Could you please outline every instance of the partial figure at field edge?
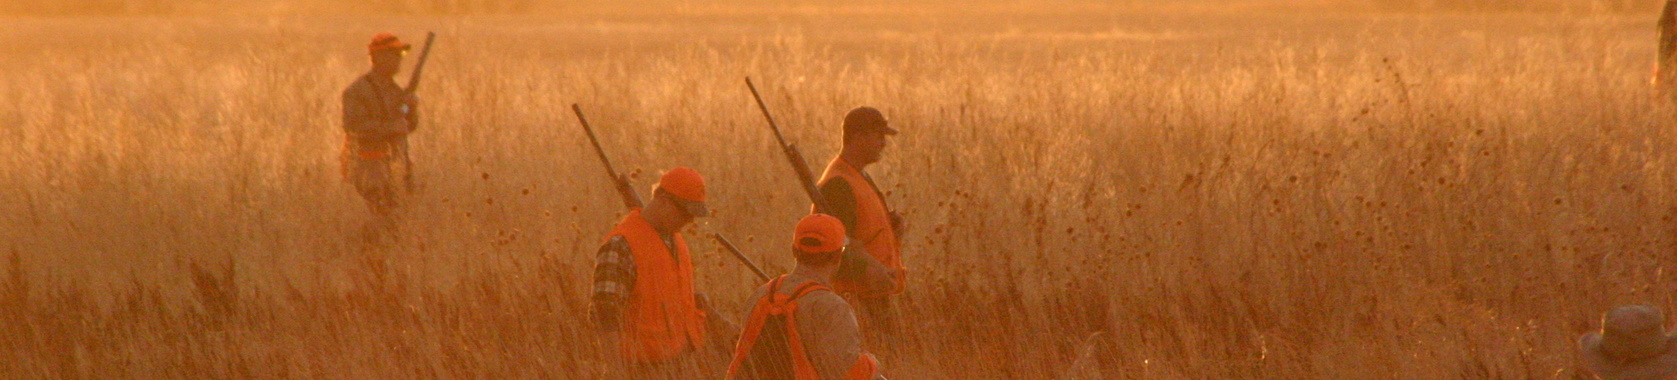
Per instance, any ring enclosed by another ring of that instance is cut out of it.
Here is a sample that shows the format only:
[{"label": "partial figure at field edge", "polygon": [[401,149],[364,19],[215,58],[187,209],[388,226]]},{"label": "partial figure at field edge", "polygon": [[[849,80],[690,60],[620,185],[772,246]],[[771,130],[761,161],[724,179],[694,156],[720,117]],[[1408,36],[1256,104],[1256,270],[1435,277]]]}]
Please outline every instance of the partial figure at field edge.
[{"label": "partial figure at field edge", "polygon": [[1657,23],[1657,41],[1656,62],[1653,76],[1651,80],[1657,94],[1668,100],[1677,100],[1677,91],[1674,91],[1673,86],[1677,86],[1677,0],[1666,0]]},{"label": "partial figure at field edge", "polygon": [[[403,58],[412,47],[390,33],[378,33],[367,46],[371,69],[344,90],[342,95],[344,142],[340,157],[341,171],[345,182],[350,183],[366,201],[371,211],[379,217],[388,216],[399,204],[396,180],[401,177],[405,190],[412,191],[412,169],[407,150],[407,136],[417,129],[418,100],[414,93],[424,60],[423,55],[412,76],[408,88],[401,88],[393,77],[400,72]],[[428,36],[426,50],[431,41]]]},{"label": "partial figure at field edge", "polygon": [[1582,335],[1578,344],[1584,360],[1584,366],[1602,380],[1666,380],[1677,379],[1677,337],[1668,335],[1664,328],[1665,319],[1661,310],[1650,305],[1625,305],[1614,308],[1603,315],[1601,331]]}]

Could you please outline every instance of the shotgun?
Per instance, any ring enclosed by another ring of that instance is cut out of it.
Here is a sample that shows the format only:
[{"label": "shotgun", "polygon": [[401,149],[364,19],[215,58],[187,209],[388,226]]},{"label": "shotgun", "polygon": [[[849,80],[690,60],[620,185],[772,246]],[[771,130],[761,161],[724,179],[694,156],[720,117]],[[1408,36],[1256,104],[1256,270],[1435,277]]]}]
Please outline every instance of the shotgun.
[{"label": "shotgun", "polygon": [[603,164],[610,180],[623,201],[625,207],[632,209],[643,209],[644,204],[628,181],[627,177],[617,173],[609,158],[603,149],[585,116],[578,105],[573,103],[571,107],[597,155]]},{"label": "shotgun", "polygon": [[[577,104],[573,103],[571,107],[590,142],[626,207],[632,209],[642,209],[645,205],[635,192],[625,176],[618,174],[610,160],[600,144],[590,124]],[[769,278],[761,269],[752,262],[735,246],[720,234],[711,235],[717,240],[739,260],[755,272],[759,278],[766,282]]]},{"label": "shotgun", "polygon": [[409,79],[408,85],[403,90],[408,94],[415,94],[419,86],[423,71],[426,65],[428,58],[435,36],[435,32],[427,32],[426,38]]},{"label": "shotgun", "polygon": [[[407,99],[413,99],[418,88],[423,70],[427,62],[435,36],[435,32],[427,32],[426,39],[410,76],[408,85],[403,89]],[[404,185],[410,194],[415,190],[412,163],[408,147],[407,137],[405,133],[399,142],[400,158],[403,162],[405,169],[403,175]],[[416,110],[410,104],[404,104],[403,110],[408,122],[408,129],[410,133],[418,128],[418,119]]]},{"label": "shotgun", "polygon": [[817,185],[815,176],[795,145],[787,143],[760,94],[749,77],[745,77],[745,81],[752,95],[773,133],[780,148],[795,172],[805,192],[818,212],[825,212],[829,208]]}]

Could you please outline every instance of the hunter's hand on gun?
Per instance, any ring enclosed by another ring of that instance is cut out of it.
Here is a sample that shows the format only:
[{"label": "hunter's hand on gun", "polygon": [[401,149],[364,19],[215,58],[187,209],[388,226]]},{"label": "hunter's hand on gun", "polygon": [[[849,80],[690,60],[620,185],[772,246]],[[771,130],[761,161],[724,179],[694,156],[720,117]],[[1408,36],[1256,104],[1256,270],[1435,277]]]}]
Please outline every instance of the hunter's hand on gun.
[{"label": "hunter's hand on gun", "polygon": [[404,100],[403,108],[406,124],[406,132],[410,133],[416,130],[419,125],[418,120],[420,100],[416,94],[409,93]]},{"label": "hunter's hand on gun", "polygon": [[613,186],[618,193],[627,209],[640,209],[646,205],[634,191],[633,187],[629,183],[629,175],[625,174],[618,174],[605,152],[587,119],[584,115],[579,105],[573,103],[571,107],[580,125],[583,129],[590,143],[604,167],[607,175],[613,181]]},{"label": "hunter's hand on gun", "polygon": [[634,188],[630,184],[630,176],[626,173],[621,173],[616,176],[616,181],[614,186],[620,197],[625,200],[626,207],[631,209],[644,207],[644,205],[635,192]]}]

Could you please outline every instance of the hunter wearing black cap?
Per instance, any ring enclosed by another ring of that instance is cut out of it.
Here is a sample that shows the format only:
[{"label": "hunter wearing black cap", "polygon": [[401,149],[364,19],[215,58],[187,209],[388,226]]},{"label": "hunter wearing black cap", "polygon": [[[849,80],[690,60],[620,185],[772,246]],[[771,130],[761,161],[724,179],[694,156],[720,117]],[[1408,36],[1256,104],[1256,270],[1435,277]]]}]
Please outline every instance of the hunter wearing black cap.
[{"label": "hunter wearing black cap", "polygon": [[889,296],[904,291],[907,274],[901,256],[901,236],[903,225],[902,217],[890,208],[883,193],[879,189],[873,178],[864,171],[868,166],[879,162],[890,137],[898,134],[879,110],[871,107],[858,107],[848,112],[842,122],[843,146],[839,155],[832,160],[821,177],[819,184],[827,209],[818,211],[834,216],[842,222],[848,232],[847,244],[853,253],[846,256],[845,263],[833,280],[835,291],[856,296],[867,320],[881,330],[890,331],[894,329]]}]

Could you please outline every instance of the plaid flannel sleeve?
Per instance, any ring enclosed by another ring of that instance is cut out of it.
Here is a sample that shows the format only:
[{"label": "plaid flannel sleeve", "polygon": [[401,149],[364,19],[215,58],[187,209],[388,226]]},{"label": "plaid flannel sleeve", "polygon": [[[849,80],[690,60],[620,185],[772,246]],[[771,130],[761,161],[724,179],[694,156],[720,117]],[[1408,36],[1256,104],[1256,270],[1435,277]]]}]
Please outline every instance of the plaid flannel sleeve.
[{"label": "plaid flannel sleeve", "polygon": [[592,315],[599,328],[605,331],[617,331],[621,329],[622,313],[636,280],[632,253],[626,240],[621,236],[613,236],[597,251],[592,300]]}]

